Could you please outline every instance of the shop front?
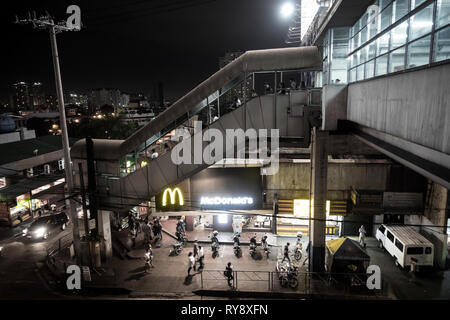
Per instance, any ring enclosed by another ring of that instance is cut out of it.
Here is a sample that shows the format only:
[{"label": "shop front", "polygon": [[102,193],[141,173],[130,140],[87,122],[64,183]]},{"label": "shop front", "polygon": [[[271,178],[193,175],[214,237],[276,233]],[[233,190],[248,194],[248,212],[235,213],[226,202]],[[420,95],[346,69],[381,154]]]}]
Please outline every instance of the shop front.
[{"label": "shop front", "polygon": [[269,231],[271,218],[258,214],[263,209],[262,198],[261,178],[259,168],[212,168],[201,171],[190,179],[190,187],[191,207],[205,214],[195,218],[195,228],[213,229],[225,232],[241,232],[250,229],[255,229]]},{"label": "shop front", "polygon": [[[295,236],[299,231],[304,235],[309,235],[310,205],[310,201],[307,199],[294,199],[292,200],[278,200],[278,214],[276,220],[276,231],[277,235],[291,236]],[[338,201],[340,200],[326,200],[326,220],[325,235],[339,235],[343,218],[346,214],[347,210],[347,200]]]},{"label": "shop front", "polygon": [[0,197],[0,223],[9,226],[15,226],[31,218],[36,218],[44,207],[57,199],[59,200],[64,197],[64,191],[63,189],[56,191],[56,188],[60,188],[64,183],[64,178],[56,180],[49,180],[41,178],[42,179],[28,179],[26,182],[5,187],[1,190]]}]

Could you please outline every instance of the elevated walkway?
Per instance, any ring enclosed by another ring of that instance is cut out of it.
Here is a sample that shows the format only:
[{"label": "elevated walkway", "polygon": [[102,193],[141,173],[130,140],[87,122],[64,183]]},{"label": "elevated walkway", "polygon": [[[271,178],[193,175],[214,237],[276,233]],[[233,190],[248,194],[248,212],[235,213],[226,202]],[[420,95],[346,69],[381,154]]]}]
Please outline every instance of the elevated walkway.
[{"label": "elevated walkway", "polygon": [[[246,86],[249,78],[260,72],[303,71],[320,70],[322,63],[317,47],[292,48],[263,50],[247,52],[217,72],[180,99],[155,119],[125,140],[94,140],[94,154],[97,172],[97,188],[101,208],[111,210],[125,210],[144,201],[148,201],[166,187],[174,185],[189,177],[231,154],[235,154],[233,145],[222,140],[222,152],[215,152],[214,157],[208,156],[196,164],[177,164],[172,161],[181,155],[171,148],[153,160],[145,151],[180,126],[188,127],[193,119],[205,108],[215,102],[219,108],[219,98],[240,84]],[[279,136],[295,139],[302,147],[308,147],[309,143],[311,127],[320,123],[321,89],[295,90],[282,94],[275,93],[252,97],[248,90],[244,88],[242,104],[228,113],[220,113],[218,119],[205,125],[183,143],[190,144],[193,161],[194,143],[200,143],[203,151],[209,145],[211,138],[206,130],[211,129],[225,137],[227,130],[254,129],[259,134],[261,129],[267,129],[269,138],[271,134],[270,129],[279,129]],[[86,146],[84,139],[76,143],[71,151],[75,176],[75,187],[79,186],[78,162],[83,163],[85,181],[87,181]],[[267,145],[266,150],[257,149],[267,155],[264,165],[270,164],[270,148],[278,153],[278,145]],[[135,161],[132,170],[127,164],[130,157]],[[243,147],[237,142],[237,148]]]}]

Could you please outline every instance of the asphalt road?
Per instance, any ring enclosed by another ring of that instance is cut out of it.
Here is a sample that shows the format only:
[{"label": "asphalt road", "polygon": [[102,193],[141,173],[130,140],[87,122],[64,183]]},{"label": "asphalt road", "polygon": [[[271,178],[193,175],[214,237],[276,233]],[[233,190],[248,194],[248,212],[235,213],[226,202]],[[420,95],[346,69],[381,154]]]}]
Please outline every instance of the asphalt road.
[{"label": "asphalt road", "polygon": [[70,226],[66,230],[52,235],[46,240],[31,240],[21,236],[13,237],[0,241],[0,245],[3,249],[0,259],[0,299],[60,299],[61,297],[50,289],[40,273],[38,271],[38,265],[44,263],[46,255],[46,248],[63,236],[71,232]]}]

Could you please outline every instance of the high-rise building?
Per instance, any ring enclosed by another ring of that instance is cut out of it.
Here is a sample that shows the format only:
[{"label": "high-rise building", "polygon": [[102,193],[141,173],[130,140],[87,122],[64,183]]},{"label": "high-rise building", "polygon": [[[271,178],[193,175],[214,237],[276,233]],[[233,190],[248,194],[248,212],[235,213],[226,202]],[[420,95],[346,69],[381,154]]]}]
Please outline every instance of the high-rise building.
[{"label": "high-rise building", "polygon": [[31,104],[32,102],[33,109],[37,109],[45,105],[45,101],[46,101],[42,83],[40,82],[34,82],[31,87],[30,100]]},{"label": "high-rise building", "polygon": [[29,85],[25,82],[18,82],[14,84],[13,85],[13,91],[12,100],[14,104],[14,108],[17,110],[25,110],[29,109],[32,104],[30,102]]},{"label": "high-rise building", "polygon": [[115,112],[122,106],[121,93],[119,89],[109,88],[98,88],[96,89],[92,89],[88,91],[88,105],[91,112],[93,113],[101,107],[105,105],[109,105],[113,107]]}]

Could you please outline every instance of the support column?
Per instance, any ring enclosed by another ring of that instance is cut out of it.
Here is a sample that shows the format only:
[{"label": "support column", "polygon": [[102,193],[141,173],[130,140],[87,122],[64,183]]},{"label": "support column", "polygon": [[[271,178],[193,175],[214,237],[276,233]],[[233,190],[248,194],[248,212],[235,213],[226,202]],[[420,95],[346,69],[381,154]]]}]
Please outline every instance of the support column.
[{"label": "support column", "polygon": [[327,185],[328,151],[327,152],[328,135],[328,131],[320,131],[318,127],[314,127],[312,140],[311,163],[311,181],[310,186],[311,190],[311,218],[314,218],[311,222],[310,239],[311,243],[310,262],[310,271],[317,272],[324,272],[325,256],[325,238]]},{"label": "support column", "polygon": [[103,237],[105,241],[102,242],[101,249],[101,253],[102,259],[107,260],[111,258],[112,256],[112,243],[111,230],[110,217],[111,211],[99,210],[98,213],[98,230],[99,234]]}]

